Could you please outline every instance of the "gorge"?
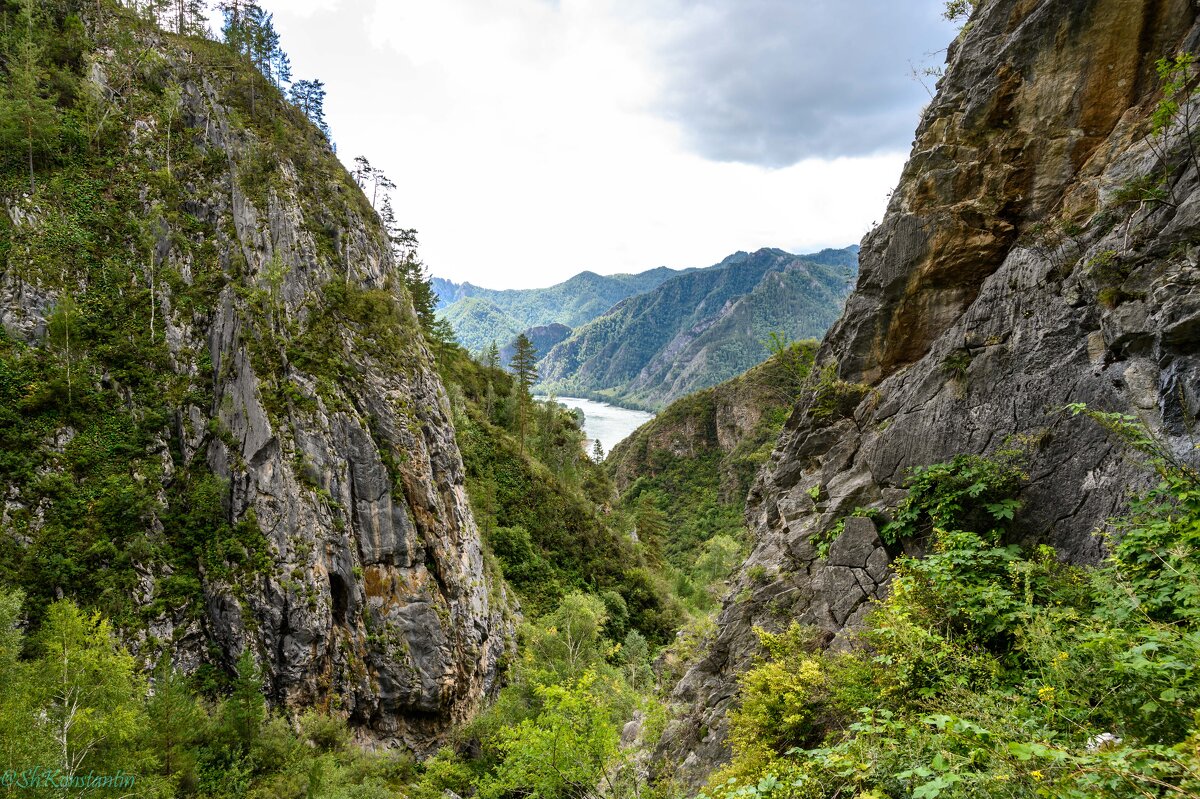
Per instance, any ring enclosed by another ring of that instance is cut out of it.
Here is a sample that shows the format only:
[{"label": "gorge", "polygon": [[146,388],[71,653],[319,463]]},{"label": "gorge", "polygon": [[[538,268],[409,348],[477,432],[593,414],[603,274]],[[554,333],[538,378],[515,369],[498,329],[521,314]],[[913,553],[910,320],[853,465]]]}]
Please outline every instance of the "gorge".
[{"label": "gorge", "polygon": [[[206,34],[193,4],[1,0],[4,90],[0,106],[0,680],[0,774],[135,774],[141,796],[481,799],[628,797],[731,799],[1200,796],[1200,470],[1195,423],[1200,394],[1200,86],[1198,10],[1187,0],[988,0],[947,5],[963,19],[885,215],[856,246],[798,255],[771,246],[738,253],[709,268],[609,276],[586,272],[548,289],[504,291],[430,278],[378,172],[340,164],[310,82],[290,82],[270,16],[254,3],[226,4],[221,42]],[[587,425],[599,400],[644,407],[610,440]],[[523,366],[496,333],[536,335],[546,350]]]}]

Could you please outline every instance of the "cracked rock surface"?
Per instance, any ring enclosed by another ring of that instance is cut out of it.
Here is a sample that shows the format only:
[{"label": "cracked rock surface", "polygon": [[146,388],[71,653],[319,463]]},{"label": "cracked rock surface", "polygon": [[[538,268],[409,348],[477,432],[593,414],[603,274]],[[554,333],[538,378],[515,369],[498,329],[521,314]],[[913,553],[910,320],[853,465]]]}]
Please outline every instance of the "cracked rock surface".
[{"label": "cracked rock surface", "polygon": [[[858,286],[821,347],[817,362],[833,365],[849,400],[833,413],[818,414],[804,399],[795,408],[775,451],[750,492],[747,517],[755,545],[718,617],[715,635],[672,693],[677,713],[658,748],[664,767],[694,787],[727,758],[726,713],[736,696],[737,678],[759,652],[753,628],[781,629],[793,620],[823,628],[834,639],[862,622],[872,600],[886,595],[889,563],[901,549],[884,547],[871,520],[848,516],[860,506],[885,513],[902,499],[909,468],[1017,446],[1029,453],[1021,509],[1013,525],[1018,543],[1051,543],[1067,561],[1095,564],[1104,554],[1096,533],[1150,477],[1142,463],[1092,423],[1061,412],[1068,402],[1139,415],[1182,456],[1193,457],[1194,414],[1200,402],[1200,166],[1188,154],[1180,127],[1149,138],[1149,115],[1160,98],[1154,60],[1200,46],[1194,7],[1183,0],[991,0],[980,5],[962,36],[950,47],[946,74],[917,131],[914,147],[884,221],[863,240]],[[1128,199],[1132,178],[1166,176],[1167,202]],[[844,519],[845,530],[821,560],[814,542]]]},{"label": "cracked rock surface", "polygon": [[[137,655],[150,664],[167,652],[186,671],[208,663],[231,673],[242,652],[253,653],[272,704],[287,709],[318,708],[346,717],[362,737],[427,752],[492,692],[514,637],[512,610],[498,577],[485,572],[480,537],[468,503],[451,410],[381,223],[316,129],[275,96],[257,98],[261,113],[286,129],[290,150],[247,123],[229,99],[228,74],[204,69],[184,44],[146,34],[162,77],[181,86],[176,116],[207,169],[180,190],[184,228],[159,220],[151,253],[113,254],[179,278],[150,289],[176,375],[194,380],[159,439],[163,487],[196,472],[215,475],[228,490],[223,503],[228,525],[255,525],[266,540],[268,564],[231,579],[200,571],[201,608],[167,607],[142,630],[123,630]],[[55,291],[14,268],[0,280],[0,320],[10,336],[37,345],[43,338]],[[160,146],[139,145],[152,126],[139,120],[132,128],[128,170],[156,171]],[[190,285],[202,271],[215,287],[207,304],[181,303],[172,286]],[[146,563],[140,605],[155,601],[155,580],[169,566]],[[129,211],[153,219],[164,204],[144,188],[145,207]],[[93,80],[103,85],[110,56],[97,52]],[[7,209],[15,226],[38,223],[19,209]],[[267,152],[270,180],[249,173],[262,167]],[[154,519],[155,534],[171,533]]]}]

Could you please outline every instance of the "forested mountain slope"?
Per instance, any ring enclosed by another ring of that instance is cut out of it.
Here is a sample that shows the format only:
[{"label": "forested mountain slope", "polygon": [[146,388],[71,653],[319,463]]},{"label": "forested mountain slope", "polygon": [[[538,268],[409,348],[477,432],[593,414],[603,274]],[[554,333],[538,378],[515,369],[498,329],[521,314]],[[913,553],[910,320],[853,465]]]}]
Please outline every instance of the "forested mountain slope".
[{"label": "forested mountain slope", "polygon": [[114,2],[0,3],[6,20],[7,81],[27,94],[2,110],[29,123],[4,127],[0,253],[0,475],[5,489],[0,580],[23,591],[32,634],[53,601],[65,597],[105,614],[147,668],[169,652],[176,666],[218,688],[227,684],[239,658],[256,671],[273,706],[293,709],[318,708],[348,719],[363,735],[424,749],[492,693],[513,632],[502,582],[486,569],[446,398],[380,218],[336,158],[322,130],[282,97],[268,70],[226,44],[166,32]]},{"label": "forested mountain slope", "polygon": [[820,336],[836,318],[855,271],[857,246],[798,257],[775,248],[732,255],[720,264],[672,278],[650,292],[629,299],[578,330],[544,356],[540,366],[543,390],[566,395],[593,396],[655,409],[683,395],[722,382],[765,360],[770,353],[769,344],[772,332],[786,340]]},{"label": "forested mountain slope", "polygon": [[652,545],[658,547],[675,575],[680,594],[702,601],[706,592],[720,596],[724,580],[748,544],[744,522],[745,500],[751,483],[771,452],[796,395],[801,390],[811,368],[817,342],[810,340],[780,347],[767,361],[732,379],[674,401],[612,450],[604,464],[613,479],[623,505],[636,515],[649,506],[663,514]]},{"label": "forested mountain slope", "polygon": [[[1104,540],[1092,534],[1153,479],[1150,468],[1112,436],[1144,424],[1149,432],[1134,439],[1181,486],[1195,474],[1195,415],[1200,394],[1200,306],[1196,242],[1200,240],[1200,164],[1194,156],[1195,70],[1186,54],[1200,47],[1195,7],[1181,0],[992,0],[979,4],[949,54],[946,74],[917,131],[914,149],[882,223],[864,239],[857,287],[818,352],[816,379],[793,411],[777,448],[751,491],[748,514],[755,546],[717,620],[717,633],[673,693],[682,719],[668,730],[661,753],[685,780],[696,780],[728,757],[729,715],[742,675],[760,650],[755,628],[782,631],[794,620],[833,634],[861,627],[895,578],[910,592],[885,604],[867,633],[892,666],[876,673],[882,695],[841,697],[889,713],[861,719],[860,741],[807,760],[778,761],[779,778],[806,763],[863,762],[856,778],[824,776],[825,784],[891,785],[903,794],[927,782],[923,795],[978,795],[985,790],[1037,796],[1037,780],[1061,779],[1046,795],[1139,795],[1129,786],[1161,766],[1120,766],[1084,743],[1104,731],[1133,747],[1184,740],[1187,725],[1165,732],[1135,709],[1114,711],[1110,698],[1150,691],[1153,681],[1112,673],[1156,629],[1153,615],[1136,632],[1101,609],[1148,602],[1140,564],[1178,548],[1191,563],[1196,549],[1162,520],[1159,555],[1126,551],[1106,579],[1128,581],[1111,592],[1071,598],[1065,581],[1089,579],[1053,563],[1096,564],[1105,553]],[[767,639],[773,668],[790,669],[815,716],[797,722],[790,746],[816,747],[835,684],[856,685],[851,661],[817,660],[812,641]],[[1061,643],[1076,628],[1074,618],[1117,647],[1067,682],[1056,679],[1037,642],[1062,664],[1086,657],[1086,643]],[[1181,621],[1168,638],[1179,653],[1194,629],[1185,595],[1196,578],[1188,566],[1173,579],[1167,616]],[[1025,609],[1008,618],[997,605],[1008,573],[1047,574],[1015,600]],[[753,751],[747,731],[756,723],[743,707],[733,741],[742,763],[768,763],[786,748]],[[1069,733],[1038,712],[1069,690],[1081,691]],[[1100,425],[1063,411],[1068,402],[1132,416]],[[1023,731],[1003,730],[985,703],[997,702],[1029,723]],[[886,750],[925,764],[920,773],[872,759]],[[1024,769],[1026,734],[1054,750]],[[903,565],[898,579],[886,566],[901,553],[945,555]],[[977,742],[972,764],[958,759],[954,734]],[[902,614],[941,633],[920,644]],[[1089,768],[1136,775],[1127,783],[1090,776]],[[1167,718],[1180,719],[1154,688],[1152,703]],[[1163,765],[1161,773],[1189,785],[1183,766]],[[743,681],[750,702],[770,702],[768,694]],[[988,761],[993,740],[1011,740]],[[935,463],[952,464],[927,473],[911,471]],[[1054,602],[1074,608],[1054,617]]]},{"label": "forested mountain slope", "polygon": [[495,341],[501,348],[520,332],[532,327],[561,324],[574,329],[599,316],[626,298],[649,291],[682,272],[662,267],[635,274],[600,275],[588,271],[582,272],[563,282],[546,288],[496,290],[434,278],[433,287],[440,299],[438,313],[451,324],[459,341],[469,352],[478,353]]}]

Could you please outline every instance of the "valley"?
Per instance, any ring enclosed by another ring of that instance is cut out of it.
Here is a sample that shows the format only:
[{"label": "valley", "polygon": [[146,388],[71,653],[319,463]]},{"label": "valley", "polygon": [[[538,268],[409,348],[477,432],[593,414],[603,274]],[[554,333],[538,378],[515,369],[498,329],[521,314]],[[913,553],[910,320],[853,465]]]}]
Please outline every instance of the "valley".
[{"label": "valley", "polygon": [[[604,453],[611,452],[613,448],[644,424],[652,419],[653,415],[647,412],[628,409],[601,402],[575,397],[563,396],[554,398],[555,402],[564,405],[569,409],[578,409],[583,415],[582,430],[587,441],[599,442]],[[548,400],[544,397],[534,397],[540,400]]]},{"label": "valley", "polygon": [[[0,1],[0,683],[0,795],[205,799],[825,799],[1200,798],[1200,158],[1200,15],[1187,0],[987,0],[933,4],[959,27],[940,67],[916,74],[935,79],[886,212],[855,245],[781,248],[761,241],[708,266],[568,275],[611,238],[642,235],[599,220],[592,239],[555,251],[547,289],[488,288],[432,275],[446,242],[406,227],[443,197],[419,192],[420,168],[393,177],[332,139],[355,95],[325,105],[325,87],[281,49],[284,24],[384,19],[348,5],[308,10],[255,2]],[[657,34],[634,7],[537,6],[527,41],[512,9],[491,8],[478,37],[478,9],[449,3],[433,16],[453,34],[438,40],[413,8],[411,50],[392,80],[427,80],[441,100],[412,96],[421,124],[376,123],[407,148],[448,107],[456,127],[495,136],[541,101],[492,115],[442,91],[453,84],[437,49],[456,41],[487,59],[484,89],[538,78],[557,57],[601,57],[556,75],[598,115],[606,94],[574,90],[596,69],[613,91],[643,66],[636,48]],[[730,84],[751,95],[724,49],[687,38],[682,7],[654,79],[633,82],[668,92],[672,124],[721,117],[700,150],[645,160],[714,164],[740,180],[808,171],[801,158],[737,162],[710,137],[736,134],[739,154],[775,139],[749,135],[672,83],[696,53],[712,58],[728,82],[686,76],[721,111]],[[485,277],[544,267],[544,248],[491,243]],[[724,27],[743,71],[798,48],[800,30],[776,23],[777,45],[749,47]],[[460,186],[453,185],[462,238],[483,237]],[[819,68],[805,62],[782,83],[821,83]],[[665,187],[620,185],[630,204]],[[354,43],[366,59],[391,50],[366,37]],[[888,103],[855,94],[874,122]],[[850,11],[800,8],[824,24]],[[740,24],[779,11],[737,8]],[[617,29],[619,49],[587,37]],[[533,218],[532,235],[559,233]]]}]

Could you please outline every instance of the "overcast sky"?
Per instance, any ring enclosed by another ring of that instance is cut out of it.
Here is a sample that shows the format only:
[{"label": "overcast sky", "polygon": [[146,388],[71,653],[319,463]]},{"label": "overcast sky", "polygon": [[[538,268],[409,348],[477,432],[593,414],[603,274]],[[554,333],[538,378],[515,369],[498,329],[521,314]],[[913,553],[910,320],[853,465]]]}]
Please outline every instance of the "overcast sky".
[{"label": "overcast sky", "polygon": [[550,285],[585,269],[606,273],[709,265],[736,251],[772,246],[799,253],[855,243],[883,213],[928,94],[911,72],[940,64],[955,29],[940,18],[942,0],[454,0],[260,0],[273,15],[297,78],[319,78],[327,84],[326,115],[343,162],[363,153],[398,183],[394,204],[401,224],[418,229],[423,257],[435,275],[497,288]]}]

